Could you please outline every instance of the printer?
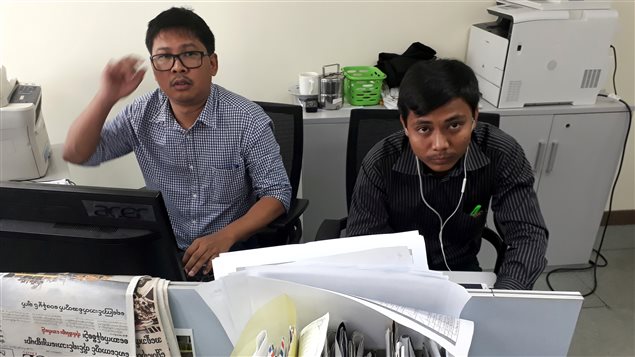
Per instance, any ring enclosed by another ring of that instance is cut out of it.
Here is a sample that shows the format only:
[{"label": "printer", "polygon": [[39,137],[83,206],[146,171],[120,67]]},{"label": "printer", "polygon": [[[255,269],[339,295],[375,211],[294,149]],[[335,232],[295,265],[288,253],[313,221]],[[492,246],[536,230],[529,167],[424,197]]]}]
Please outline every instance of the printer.
[{"label": "printer", "polygon": [[51,151],[49,139],[42,115],[42,93],[41,86],[20,84],[16,79],[8,80],[4,66],[0,66],[0,181],[17,180],[28,180],[42,177],[47,173]]},{"label": "printer", "polygon": [[487,12],[497,17],[497,21],[471,25],[469,37],[466,62],[476,73],[482,98],[498,108],[516,108],[533,105],[567,104],[580,105],[594,105],[597,95],[605,82],[610,59],[610,46],[616,30],[618,14],[616,10],[610,8],[610,3],[593,1],[539,0],[511,0],[498,2],[496,6],[487,8]]}]

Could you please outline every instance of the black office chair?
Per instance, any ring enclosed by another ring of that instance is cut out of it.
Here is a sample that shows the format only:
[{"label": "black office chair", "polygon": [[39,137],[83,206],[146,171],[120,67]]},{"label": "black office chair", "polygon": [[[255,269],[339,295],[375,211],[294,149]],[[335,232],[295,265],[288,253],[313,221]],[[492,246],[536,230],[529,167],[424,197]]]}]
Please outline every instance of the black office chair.
[{"label": "black office chair", "polygon": [[280,151],[285,169],[289,178],[292,189],[291,204],[288,212],[271,223],[266,229],[258,233],[267,237],[259,240],[262,246],[268,246],[295,243],[299,242],[302,234],[301,215],[307,208],[309,201],[305,199],[297,198],[302,166],[303,144],[303,115],[301,106],[277,103],[261,102],[254,102],[261,106],[274,123],[274,135],[280,147]]},{"label": "black office chair", "polygon": [[[392,133],[402,129],[398,110],[382,109],[352,109],[350,117],[347,146],[346,169],[346,187],[347,209],[350,209],[351,199],[359,170],[362,162],[368,151],[378,142]],[[315,240],[321,240],[339,238],[347,223],[347,217],[339,219],[325,219],[319,227]],[[497,257],[494,272],[498,272],[503,260],[507,247],[501,237],[494,231],[485,227],[481,237],[491,243],[497,252]],[[479,113],[478,120],[498,127],[500,119],[498,114],[492,113]]]}]

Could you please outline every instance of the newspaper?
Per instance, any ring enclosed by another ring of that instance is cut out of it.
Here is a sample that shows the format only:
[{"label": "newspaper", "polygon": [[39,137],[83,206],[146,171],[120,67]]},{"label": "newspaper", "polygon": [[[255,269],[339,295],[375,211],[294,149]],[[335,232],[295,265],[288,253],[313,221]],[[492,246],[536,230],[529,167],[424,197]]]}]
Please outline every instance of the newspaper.
[{"label": "newspaper", "polygon": [[169,306],[168,293],[168,287],[169,281],[164,279],[160,279],[158,284],[161,294],[158,294],[159,308],[159,316],[165,328],[165,332],[167,340],[171,355],[175,357],[180,357],[180,348],[178,343],[177,338],[173,324],[171,313]]},{"label": "newspaper", "polygon": [[134,305],[136,348],[136,352],[137,356],[146,357],[162,357],[175,355],[179,355],[178,348],[171,354],[164,324],[171,321],[162,321],[161,317],[159,297],[163,295],[163,289],[167,289],[165,284],[160,283],[160,278],[154,278],[144,277],[139,280],[134,295]]},{"label": "newspaper", "polygon": [[89,355],[134,356],[134,318],[132,312],[132,295],[139,277],[131,277],[76,274],[36,274],[2,273],[0,277],[0,356],[56,356]]},{"label": "newspaper", "polygon": [[169,281],[162,279],[137,276],[112,276],[81,274],[41,274],[0,273],[0,356],[60,356],[87,355],[181,357],[173,325],[168,300],[167,288]]}]

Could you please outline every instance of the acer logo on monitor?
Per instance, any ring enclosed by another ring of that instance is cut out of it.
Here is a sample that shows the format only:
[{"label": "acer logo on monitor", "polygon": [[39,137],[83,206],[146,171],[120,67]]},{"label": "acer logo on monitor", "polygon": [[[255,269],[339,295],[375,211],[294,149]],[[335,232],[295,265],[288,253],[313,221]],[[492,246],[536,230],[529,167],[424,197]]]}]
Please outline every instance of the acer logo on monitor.
[{"label": "acer logo on monitor", "polygon": [[83,203],[88,216],[97,217],[107,217],[117,219],[130,219],[148,221],[155,221],[153,207],[148,205],[117,202],[87,201],[85,200],[81,202]]}]

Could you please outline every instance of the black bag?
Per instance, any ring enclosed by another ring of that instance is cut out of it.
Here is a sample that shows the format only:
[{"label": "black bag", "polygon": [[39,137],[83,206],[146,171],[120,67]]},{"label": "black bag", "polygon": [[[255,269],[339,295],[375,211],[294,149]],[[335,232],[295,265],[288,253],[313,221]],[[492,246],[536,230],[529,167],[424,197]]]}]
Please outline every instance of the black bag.
[{"label": "black bag", "polygon": [[379,53],[378,60],[376,67],[382,71],[387,76],[385,80],[387,84],[390,88],[400,87],[399,86],[407,70],[415,63],[422,60],[428,60],[435,59],[436,51],[433,49],[419,42],[416,42],[411,44],[407,50],[402,54],[400,55],[392,53]]}]

